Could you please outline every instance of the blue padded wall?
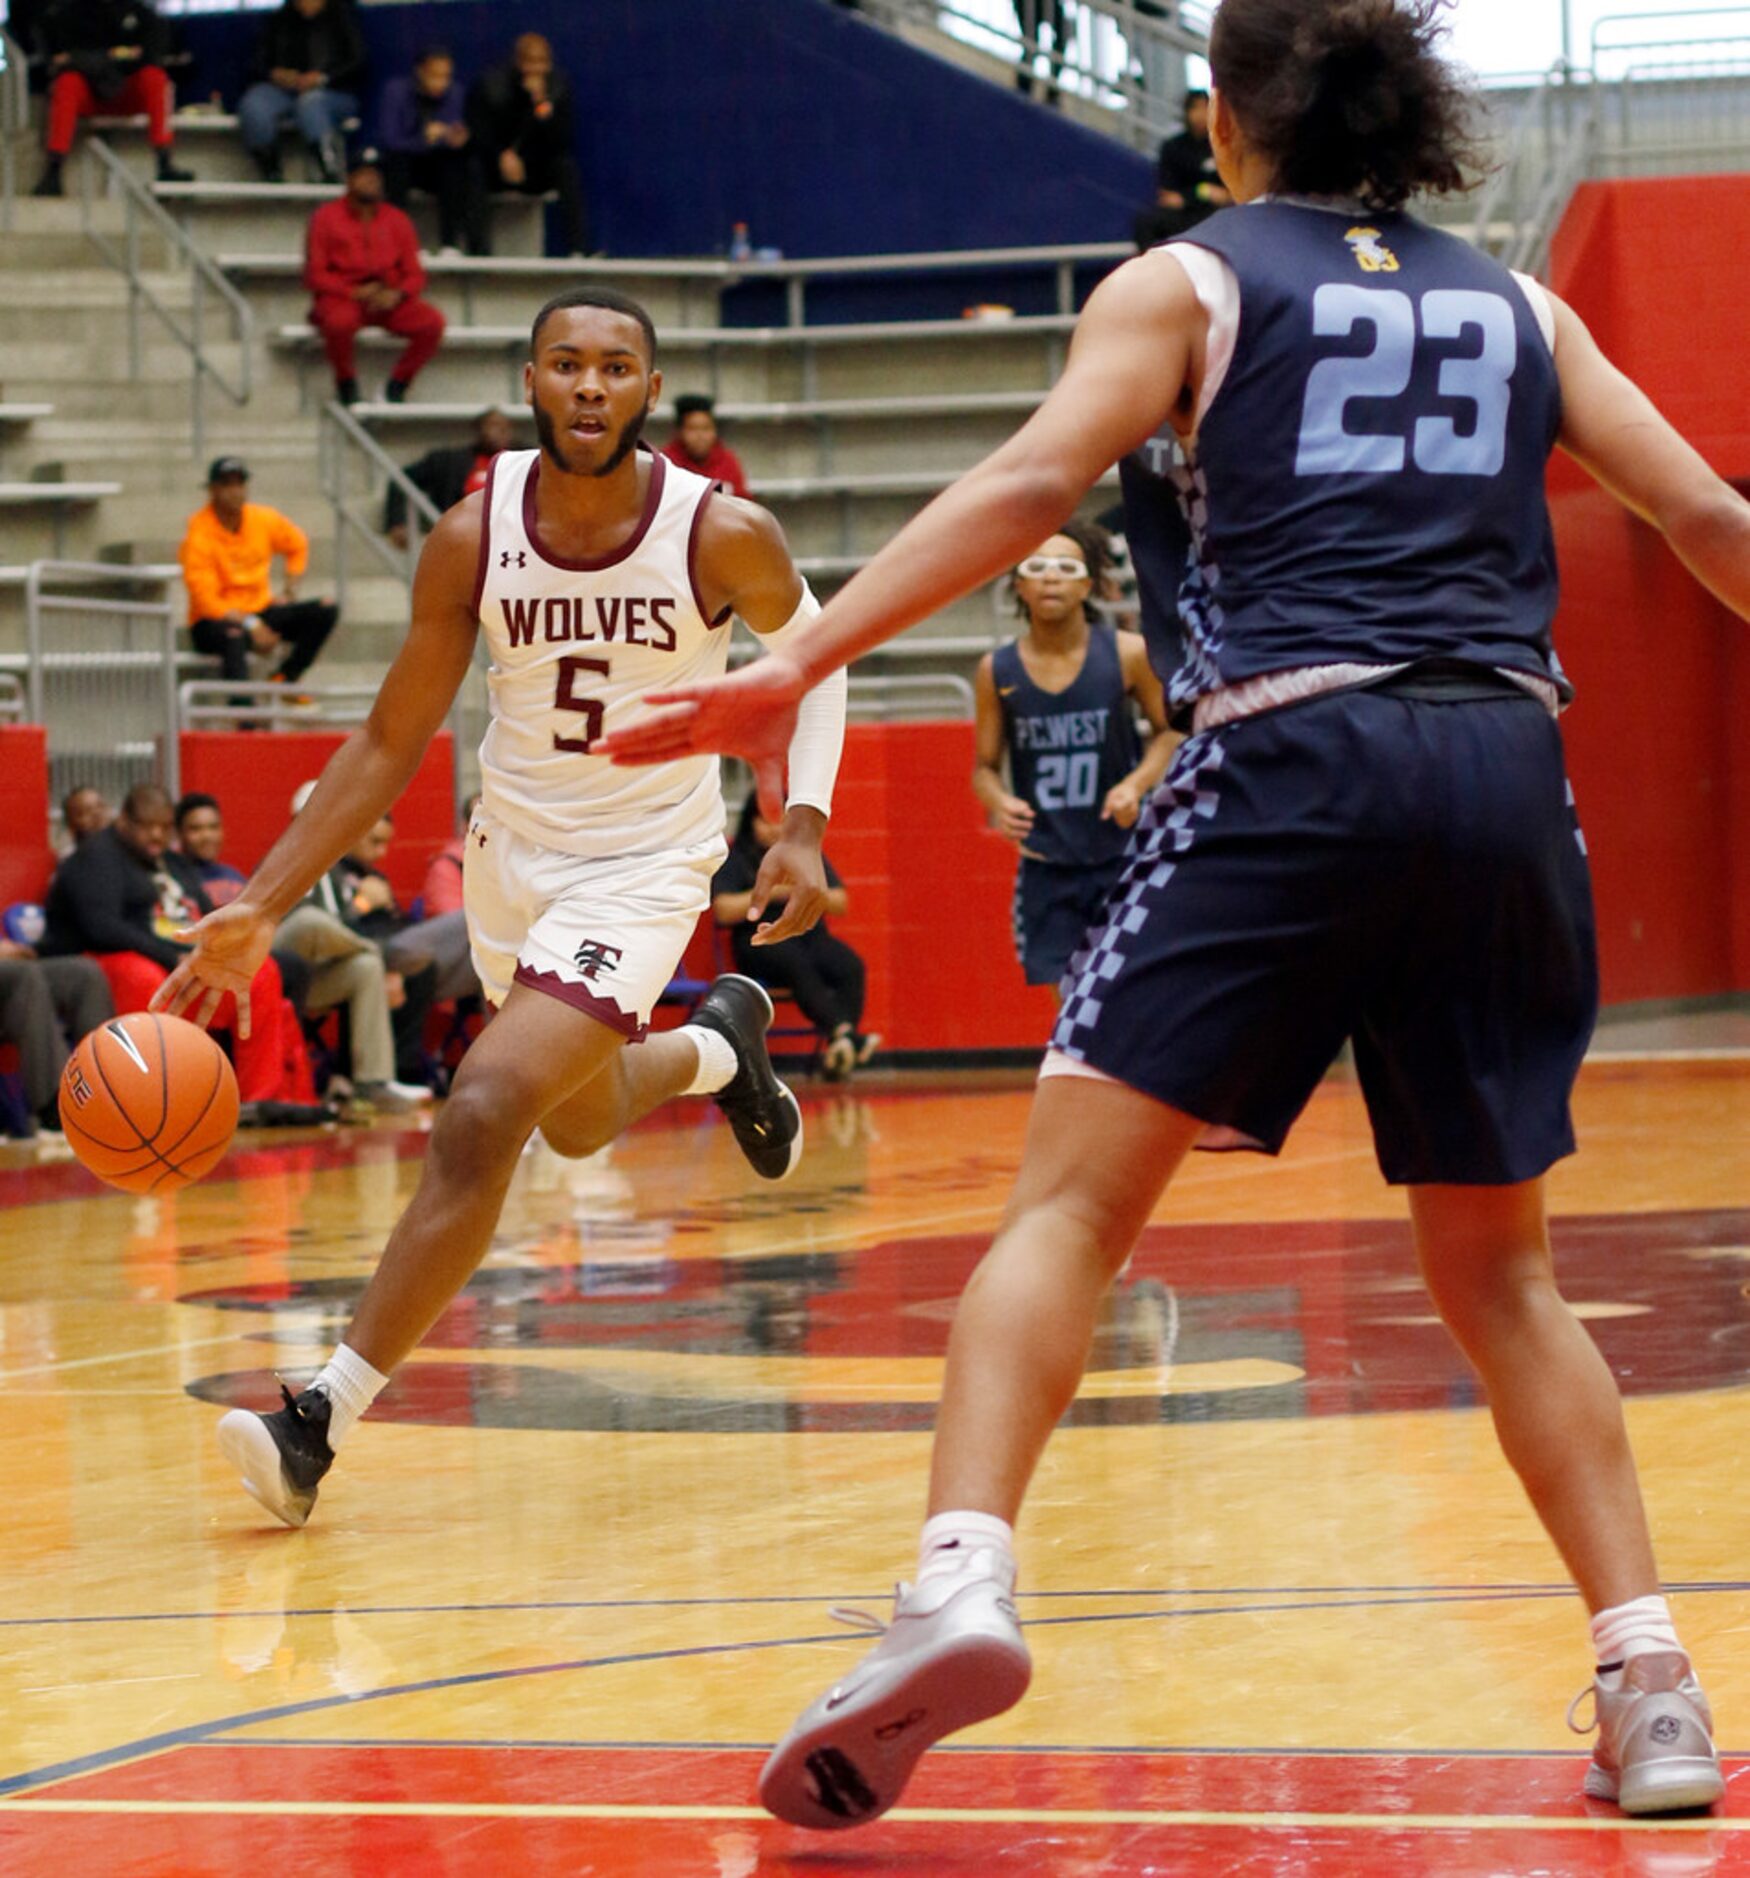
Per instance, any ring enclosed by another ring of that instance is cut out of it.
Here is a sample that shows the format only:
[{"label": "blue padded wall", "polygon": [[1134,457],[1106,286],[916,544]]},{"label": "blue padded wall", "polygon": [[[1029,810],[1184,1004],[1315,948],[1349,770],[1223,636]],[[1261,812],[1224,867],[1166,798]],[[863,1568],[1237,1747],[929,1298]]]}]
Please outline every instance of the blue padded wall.
[{"label": "blue padded wall", "polygon": [[[1121,239],[1152,189],[1149,161],[1015,93],[911,48],[823,0],[447,0],[447,4],[366,6],[359,13],[373,58],[371,98],[385,77],[408,66],[421,43],[438,37],[454,51],[464,76],[505,55],[516,33],[539,30],[551,40],[579,95],[579,149],[597,239],[614,255],[641,256],[720,253],[734,221],[747,221],[755,244],[811,256]],[[182,23],[198,61],[194,93],[216,90],[235,103],[261,16],[193,16]]]}]

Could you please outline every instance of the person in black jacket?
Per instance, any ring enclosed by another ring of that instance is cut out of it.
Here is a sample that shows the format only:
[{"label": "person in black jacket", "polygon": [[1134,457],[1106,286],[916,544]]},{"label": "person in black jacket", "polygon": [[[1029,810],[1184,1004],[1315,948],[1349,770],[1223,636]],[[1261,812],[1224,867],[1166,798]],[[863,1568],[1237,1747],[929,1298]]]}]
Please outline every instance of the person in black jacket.
[{"label": "person in black jacket", "polygon": [[565,253],[581,256],[588,250],[587,217],[580,170],[574,151],[574,118],[570,83],[555,65],[550,43],[538,33],[525,33],[516,40],[511,60],[482,74],[470,89],[466,110],[473,146],[484,169],[487,189],[508,189],[536,196],[556,190]]},{"label": "person in black jacket", "polygon": [[278,137],[287,120],[293,120],[324,181],[340,182],[344,165],[343,125],[358,115],[366,62],[364,40],[347,0],[288,0],[266,21],[257,47],[256,80],[243,94],[238,109],[243,141],[267,181],[281,180]]},{"label": "person in black jacket", "polygon": [[[512,444],[513,430],[512,418],[502,410],[490,407],[477,418],[473,440],[466,445],[435,448],[404,468],[404,474],[429,499],[440,514],[483,485],[492,459]],[[383,531],[401,548],[408,543],[407,497],[393,482],[387,489]]]},{"label": "person in black jacket", "polygon": [[1139,251],[1183,233],[1233,201],[1217,173],[1209,131],[1210,100],[1207,90],[1190,90],[1184,100],[1185,130],[1163,141],[1158,153],[1156,201],[1137,217],[1133,232]]},{"label": "person in black jacket", "polygon": [[162,62],[167,42],[162,22],[145,0],[54,0],[39,17],[34,30],[48,76],[47,163],[34,195],[55,198],[64,194],[63,168],[79,118],[99,113],[123,115],[146,114],[160,181],[191,181],[190,174],[172,163],[172,88]]},{"label": "person in black jacket", "polygon": [[[819,1036],[819,1066],[826,1081],[846,1081],[857,1066],[867,1063],[882,1039],[861,1032],[867,975],[862,957],[821,921],[808,931],[771,946],[754,944],[756,929],[747,920],[763,856],[781,831],[758,814],[757,796],[750,794],[744,805],[729,854],[712,881],[712,910],[717,926],[728,929],[735,969],[765,986],[789,990]],[[832,865],[822,857],[828,889],[827,911],[836,916],[848,910],[848,894]]]},{"label": "person in black jacket", "polygon": [[[41,951],[45,957],[95,954],[120,1012],[140,1011],[189,948],[174,937],[212,909],[191,861],[170,848],[174,812],[169,795],[157,784],[141,783],[129,790],[117,819],[75,848],[57,867],[46,900],[47,930]],[[280,968],[270,955],[251,984],[252,1034],[232,1038],[240,1094],[245,1102],[279,1099],[285,1062],[280,1017],[285,1004]],[[232,1007],[228,995],[216,1021],[229,1027]]]}]

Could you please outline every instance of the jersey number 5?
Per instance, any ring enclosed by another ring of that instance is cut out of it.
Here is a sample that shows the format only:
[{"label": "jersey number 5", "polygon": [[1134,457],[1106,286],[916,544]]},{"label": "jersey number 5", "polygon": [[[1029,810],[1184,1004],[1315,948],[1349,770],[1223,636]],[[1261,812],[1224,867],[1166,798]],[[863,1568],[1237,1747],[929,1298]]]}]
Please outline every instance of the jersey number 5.
[{"label": "jersey number 5", "polygon": [[606,678],[611,668],[608,659],[564,655],[558,660],[554,703],[557,710],[581,714],[585,722],[582,737],[562,737],[556,731],[553,735],[553,749],[567,753],[588,754],[603,730],[604,706],[597,698],[577,696],[574,687],[578,673],[591,673]]},{"label": "jersey number 5", "polygon": [[[1313,332],[1320,337],[1349,336],[1360,323],[1371,327],[1373,344],[1365,353],[1320,359],[1307,380],[1296,458],[1296,474],[1391,473],[1404,470],[1407,452],[1405,436],[1387,431],[1359,432],[1346,428],[1346,409],[1353,400],[1390,401],[1410,387],[1417,345],[1417,310],[1409,295],[1399,290],[1327,282],[1313,296]],[[1466,435],[1450,416],[1423,416],[1411,428],[1408,451],[1418,469],[1428,474],[1493,477],[1503,468],[1512,375],[1518,362],[1518,335],[1512,308],[1501,295],[1473,290],[1434,290],[1423,295],[1419,306],[1423,337],[1445,339],[1480,336],[1480,348],[1472,354],[1448,356],[1440,364],[1437,386],[1439,397],[1467,402],[1475,413]]]}]

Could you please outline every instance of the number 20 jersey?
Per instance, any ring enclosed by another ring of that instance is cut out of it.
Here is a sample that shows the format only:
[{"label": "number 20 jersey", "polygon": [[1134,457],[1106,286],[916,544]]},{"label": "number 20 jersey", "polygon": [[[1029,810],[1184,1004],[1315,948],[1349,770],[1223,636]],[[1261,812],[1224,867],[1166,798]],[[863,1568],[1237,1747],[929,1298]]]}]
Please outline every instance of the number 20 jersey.
[{"label": "number 20 jersey", "polygon": [[1560,392],[1552,354],[1524,293],[1506,269],[1461,241],[1399,213],[1363,213],[1283,200],[1227,209],[1199,225],[1189,241],[1226,259],[1240,287],[1240,322],[1232,363],[1200,423],[1189,457],[1144,500],[1178,500],[1192,537],[1178,604],[1184,635],[1183,661],[1168,685],[1173,706],[1262,673],[1333,663],[1396,664],[1435,657],[1527,671],[1569,690],[1550,645],[1558,582],[1543,474],[1560,427]]},{"label": "number 20 jersey", "polygon": [[724,816],[718,757],[709,754],[645,767],[617,767],[589,747],[639,712],[647,693],[725,672],[730,634],[727,613],[717,624],[707,620],[697,591],[695,560],[700,524],[715,485],[657,455],[649,456],[647,496],[642,515],[622,549],[597,561],[563,561],[538,545],[535,522],[540,451],[504,451],[493,460],[484,498],[477,609],[490,653],[490,723],[480,749],[485,809],[527,839],[564,853],[595,858],[676,852],[722,837]]}]

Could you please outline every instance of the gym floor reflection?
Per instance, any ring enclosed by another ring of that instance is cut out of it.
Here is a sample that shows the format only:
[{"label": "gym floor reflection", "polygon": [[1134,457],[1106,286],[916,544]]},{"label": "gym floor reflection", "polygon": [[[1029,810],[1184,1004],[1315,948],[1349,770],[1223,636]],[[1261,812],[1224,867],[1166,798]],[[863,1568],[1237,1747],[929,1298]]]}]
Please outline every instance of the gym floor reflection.
[{"label": "gym floor reflection", "polygon": [[863,1644],[827,1616],[838,1602],[881,1609],[915,1548],[930,1420],[954,1298],[989,1237],[1016,1166],[1028,1096],[1023,1082],[961,1077],[808,1101],[809,1155],[789,1186],[755,1191],[709,1104],[677,1107],[587,1164],[527,1155],[489,1260],[352,1440],[305,1532],[273,1528],[229,1478],[210,1441],[215,1404],[264,1403],[326,1355],[418,1171],[417,1128],[246,1141],[208,1182],[168,1201],[110,1195],[69,1161],[0,1160],[6,1239],[0,1290],[0,1870],[12,1875],[240,1873],[279,1863],[345,1873],[816,1873],[1750,1873],[1741,1773],[1750,1680],[1737,1639],[1750,1615],[1740,1421],[1750,1316],[1750,1059],[1596,1061],[1579,1091],[1582,1150],[1551,1182],[1563,1282],[1621,1381],[1677,1614],[1713,1695],[1733,1779],[1721,1814],[1645,1825],[1579,1797],[1585,1753],[1562,1714],[1589,1672],[1582,1613],[1496,1450],[1485,1408],[1416,1282],[1402,1202],[1378,1182],[1360,1102],[1341,1079],[1322,1089],[1283,1158],[1196,1156],[1113,1291],[1084,1390],[1046,1462],[1021,1530],[1022,1592],[1038,1668],[1027,1703],[926,1762],[900,1814],[845,1840],[816,1840],[764,1818],[751,1795],[763,1748]]}]

